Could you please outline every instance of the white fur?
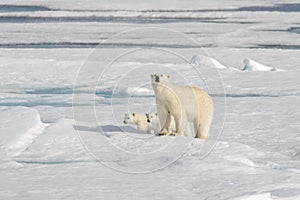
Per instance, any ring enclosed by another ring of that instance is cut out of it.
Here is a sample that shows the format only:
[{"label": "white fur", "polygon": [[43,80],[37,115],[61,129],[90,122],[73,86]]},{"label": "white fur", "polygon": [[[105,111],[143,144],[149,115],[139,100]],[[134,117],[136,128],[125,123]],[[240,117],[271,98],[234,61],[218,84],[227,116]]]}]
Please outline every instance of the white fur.
[{"label": "white fur", "polygon": [[190,136],[190,134],[188,131],[188,122],[192,122],[194,124],[194,128],[197,138],[207,139],[213,115],[213,102],[210,96],[205,92],[195,87],[181,86],[175,84],[170,81],[170,77],[164,74],[155,74],[151,76],[152,86],[155,92],[158,114],[162,128],[160,134],[168,135],[171,121],[171,116],[173,116],[175,121],[175,134],[180,134]]},{"label": "white fur", "polygon": [[147,122],[147,118],[145,113],[132,113],[130,114],[125,114],[123,123],[126,124],[135,124],[137,127],[137,129],[144,131],[148,133],[158,132],[157,131],[157,127],[156,127],[150,123]]},{"label": "white fur", "polygon": [[[150,114],[146,114],[148,124],[149,122],[153,128],[154,129],[157,131],[155,132],[159,132],[161,129],[160,121],[157,113],[148,113]],[[171,115],[171,121],[169,129],[170,134],[171,133],[175,132],[175,122],[173,117]]]}]

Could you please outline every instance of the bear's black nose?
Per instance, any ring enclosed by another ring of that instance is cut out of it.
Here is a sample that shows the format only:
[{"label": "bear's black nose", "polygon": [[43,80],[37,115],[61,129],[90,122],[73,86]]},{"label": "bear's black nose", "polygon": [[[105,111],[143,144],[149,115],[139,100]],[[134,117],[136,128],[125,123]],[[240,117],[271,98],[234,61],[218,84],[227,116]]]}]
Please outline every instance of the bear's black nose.
[{"label": "bear's black nose", "polygon": [[150,120],[148,118],[147,122],[150,123]]},{"label": "bear's black nose", "polygon": [[159,82],[159,77],[157,75],[155,78],[155,82]]},{"label": "bear's black nose", "polygon": [[126,121],[123,121],[124,124],[126,124]]}]

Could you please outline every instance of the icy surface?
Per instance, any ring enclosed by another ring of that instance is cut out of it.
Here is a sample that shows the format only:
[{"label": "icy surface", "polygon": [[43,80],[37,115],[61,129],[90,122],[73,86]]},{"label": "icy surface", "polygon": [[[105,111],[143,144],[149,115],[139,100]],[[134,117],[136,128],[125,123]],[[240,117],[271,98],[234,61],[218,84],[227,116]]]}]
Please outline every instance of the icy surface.
[{"label": "icy surface", "polygon": [[245,65],[243,69],[241,70],[254,71],[274,71],[279,70],[273,67],[267,66],[266,66],[253,60],[249,59],[245,59],[244,62]]},{"label": "icy surface", "polygon": [[[300,200],[300,65],[300,42],[299,37],[300,5],[298,0],[192,1],[135,1],[77,0],[73,1],[3,0],[0,4],[0,153],[0,199],[159,199],[260,200]],[[168,72],[175,83],[195,85],[209,92],[212,96],[216,105],[212,136],[217,137],[217,132],[222,126],[223,130],[216,144],[211,140],[207,143],[200,139],[193,140],[182,136],[174,137],[159,137],[143,133],[130,126],[122,124],[123,114],[129,112],[146,112],[155,110],[155,101],[150,82],[150,73],[161,70]],[[146,28],[144,32],[126,32],[123,37],[96,46],[101,42],[121,32],[137,28]],[[207,156],[203,156],[204,146],[210,142],[216,146]],[[167,49],[171,52],[180,52],[184,61],[157,49]],[[192,43],[177,35],[176,31],[196,40]],[[111,59],[124,53],[128,53],[109,66]],[[226,92],[226,116],[223,109],[224,105],[224,88]],[[194,66],[200,70],[205,79],[194,71]],[[173,30],[175,34],[165,34],[167,29]],[[90,67],[90,71],[81,71],[85,67]],[[78,71],[85,79],[79,80]],[[225,125],[221,125],[225,115]]]}]

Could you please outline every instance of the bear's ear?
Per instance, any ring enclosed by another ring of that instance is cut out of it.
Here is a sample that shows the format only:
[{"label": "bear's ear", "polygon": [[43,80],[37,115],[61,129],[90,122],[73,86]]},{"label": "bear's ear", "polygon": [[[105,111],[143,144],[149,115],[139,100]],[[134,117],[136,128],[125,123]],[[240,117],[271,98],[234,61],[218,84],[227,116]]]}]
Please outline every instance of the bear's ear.
[{"label": "bear's ear", "polygon": [[155,113],[156,116],[158,116],[158,113]]},{"label": "bear's ear", "polygon": [[135,113],[133,113],[134,118],[135,117]]},{"label": "bear's ear", "polygon": [[170,79],[170,75],[167,75],[167,78]]},{"label": "bear's ear", "polygon": [[152,79],[154,76],[152,73],[151,75]]}]

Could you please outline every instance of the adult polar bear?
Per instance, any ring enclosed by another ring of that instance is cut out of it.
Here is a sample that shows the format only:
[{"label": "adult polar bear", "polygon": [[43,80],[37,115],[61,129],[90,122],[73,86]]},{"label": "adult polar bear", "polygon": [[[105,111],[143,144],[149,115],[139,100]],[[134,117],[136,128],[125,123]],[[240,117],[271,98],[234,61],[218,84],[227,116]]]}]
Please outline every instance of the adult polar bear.
[{"label": "adult polar bear", "polygon": [[205,92],[195,87],[185,86],[180,86],[175,84],[170,81],[170,76],[163,74],[152,74],[151,77],[152,86],[155,93],[158,113],[162,128],[160,132],[161,135],[168,135],[171,118],[173,115],[175,122],[176,129],[174,134],[181,134],[189,136],[188,129],[189,122],[193,122],[196,138],[207,139],[213,116],[214,108],[212,98]]}]

